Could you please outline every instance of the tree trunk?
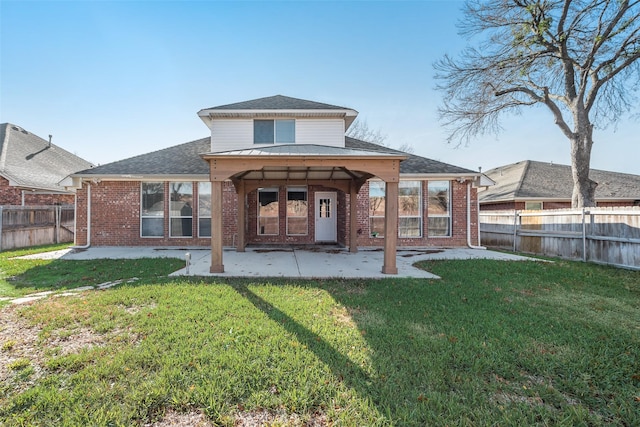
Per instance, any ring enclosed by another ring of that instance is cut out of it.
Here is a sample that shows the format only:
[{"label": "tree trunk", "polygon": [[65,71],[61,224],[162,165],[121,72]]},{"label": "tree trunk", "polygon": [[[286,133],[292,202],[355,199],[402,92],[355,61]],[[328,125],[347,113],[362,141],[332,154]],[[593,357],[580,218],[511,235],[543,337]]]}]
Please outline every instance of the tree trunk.
[{"label": "tree trunk", "polygon": [[571,140],[572,174],[573,181],[572,208],[592,207],[596,206],[595,199],[595,191],[598,184],[589,178],[591,148],[592,144],[591,133],[590,131],[585,134],[578,135]]}]

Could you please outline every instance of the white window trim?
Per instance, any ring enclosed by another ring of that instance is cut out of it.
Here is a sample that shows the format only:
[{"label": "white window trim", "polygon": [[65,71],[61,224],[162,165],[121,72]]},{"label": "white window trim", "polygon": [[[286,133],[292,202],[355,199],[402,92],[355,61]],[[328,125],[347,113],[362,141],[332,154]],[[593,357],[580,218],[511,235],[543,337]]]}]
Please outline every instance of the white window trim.
[{"label": "white window trim", "polygon": [[[290,216],[288,213],[288,206],[285,205],[286,225],[285,224],[286,230],[286,236],[309,236],[309,193],[307,187],[287,187],[286,192],[287,195],[286,200],[287,204],[289,200],[288,196],[290,191],[303,192],[307,193],[307,212],[305,216]],[[302,234],[289,234],[289,218],[306,218],[306,232]]]},{"label": "white window trim", "polygon": [[[143,197],[143,184],[153,184],[158,182],[152,181],[140,181],[140,213],[139,232],[140,238],[147,239],[161,239],[165,238],[165,222],[166,214],[165,216],[166,199],[165,182],[159,182],[162,185],[163,199],[163,205],[162,216],[148,216],[143,215],[144,204]],[[162,218],[163,227],[163,231],[162,235],[158,236],[147,236],[143,235],[143,219],[159,219]]]},{"label": "white window trim", "polygon": [[[423,189],[422,185],[423,181],[417,180],[402,180],[399,182],[416,182],[419,184],[418,191],[418,216],[404,216],[398,215],[398,237],[404,239],[419,239],[423,238],[423,218],[422,214],[423,210],[422,199],[422,193]],[[419,219],[419,232],[418,236],[400,236],[400,218],[411,219]],[[400,198],[400,193],[397,197]]]},{"label": "white window trim", "polygon": [[[427,207],[427,238],[434,239],[448,239],[452,238],[453,234],[453,230],[452,211],[451,207],[452,203],[452,188],[451,181],[446,181],[448,184],[448,198],[447,215],[437,215],[439,214],[430,215]],[[428,226],[429,218],[449,218],[448,235],[436,236],[431,236],[429,233],[429,228]],[[429,181],[427,181],[427,199],[429,196]],[[446,182],[441,180],[435,180],[432,182]]]},{"label": "white window trim", "polygon": [[[276,236],[280,235],[279,225],[280,219],[280,207],[279,188],[275,187],[276,188],[259,188],[257,196],[257,207],[256,205],[257,213],[256,230],[257,236]],[[260,192],[275,192],[277,196],[278,206],[278,214],[275,216],[270,216],[260,217]],[[278,220],[277,222],[278,226],[277,232],[274,234],[268,233],[270,234],[260,234],[260,218],[277,218]]]},{"label": "white window trim", "polygon": [[[287,144],[295,144],[297,139],[296,120],[292,118],[291,119],[287,118],[277,119],[262,118],[258,119],[254,119],[253,122],[254,130],[255,128],[255,121],[273,121],[273,141],[269,142],[256,142],[254,133],[254,139],[253,143],[257,145],[264,145]],[[286,142],[278,141],[277,126],[277,122],[283,122],[285,121],[289,121],[293,122],[293,142]]]},{"label": "white window trim", "polygon": [[[194,239],[193,230],[193,221],[194,217],[193,212],[193,192],[194,194],[193,182],[187,181],[170,181],[169,184],[169,238],[172,239],[180,238],[185,239]],[[175,183],[182,183],[191,184],[191,205],[192,212],[191,216],[172,216],[171,202],[171,185]],[[172,235],[172,219],[183,219],[186,218],[191,218],[191,235],[185,236],[181,235],[177,236]]]},{"label": "white window trim", "polygon": [[[201,231],[200,222],[201,219],[209,219],[211,222],[211,212],[208,216],[206,215],[202,215],[200,211],[201,204],[200,199],[200,184],[206,184],[208,183],[210,187],[209,190],[209,195],[211,198],[211,183],[209,182],[199,182],[197,183],[198,193],[198,207],[197,211],[198,215],[197,230],[198,238],[209,238],[209,239],[213,236],[205,236],[201,235]],[[210,227],[211,229],[211,224]]]}]

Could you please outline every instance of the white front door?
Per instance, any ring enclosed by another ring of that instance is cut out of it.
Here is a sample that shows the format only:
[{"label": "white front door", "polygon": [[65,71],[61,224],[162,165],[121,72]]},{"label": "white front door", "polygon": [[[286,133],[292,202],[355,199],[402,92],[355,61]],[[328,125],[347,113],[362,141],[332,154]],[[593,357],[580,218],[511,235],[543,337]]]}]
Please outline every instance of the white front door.
[{"label": "white front door", "polygon": [[337,225],[336,192],[315,192],[315,241],[320,242],[337,242]]}]

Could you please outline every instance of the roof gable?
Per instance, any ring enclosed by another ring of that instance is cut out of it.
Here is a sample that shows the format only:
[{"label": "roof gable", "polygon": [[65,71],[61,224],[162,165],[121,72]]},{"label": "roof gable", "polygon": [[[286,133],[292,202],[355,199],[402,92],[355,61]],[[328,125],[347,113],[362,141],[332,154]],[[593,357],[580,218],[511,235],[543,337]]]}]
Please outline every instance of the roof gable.
[{"label": "roof gable", "polygon": [[208,108],[199,111],[198,115],[210,129],[214,120],[242,118],[248,119],[263,118],[267,119],[278,118],[331,118],[344,120],[346,130],[351,125],[357,116],[357,111],[349,108],[279,95],[273,96]]},{"label": "roof gable", "polygon": [[306,100],[280,95],[265,97],[252,100],[212,107],[204,110],[352,110],[349,108],[343,107]]},{"label": "roof gable", "polygon": [[91,163],[15,125],[8,123],[0,124],[0,174],[6,177],[12,185],[32,189],[52,191],[65,191],[59,183],[67,176],[79,170],[90,168]]}]

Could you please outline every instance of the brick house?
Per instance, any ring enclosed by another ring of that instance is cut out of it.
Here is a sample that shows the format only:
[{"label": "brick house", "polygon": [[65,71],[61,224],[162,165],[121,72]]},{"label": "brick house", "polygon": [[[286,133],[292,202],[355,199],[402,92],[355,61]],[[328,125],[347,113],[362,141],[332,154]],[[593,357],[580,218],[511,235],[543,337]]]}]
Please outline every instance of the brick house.
[{"label": "brick house", "polygon": [[70,174],[93,167],[90,163],[43,139],[15,125],[3,122],[0,126],[0,205],[16,205],[23,206],[46,205],[74,205],[74,192],[67,189],[59,183]]},{"label": "brick house", "polygon": [[[571,208],[573,185],[571,170],[571,166],[527,160],[491,169],[485,173],[487,177],[494,181],[495,185],[479,190],[478,194],[481,210],[531,210]],[[640,206],[640,175],[627,174],[591,169],[590,178],[598,183],[595,195],[596,205],[600,207],[611,207]]]},{"label": "brick house", "polygon": [[282,96],[275,96],[200,110],[198,114],[211,132],[208,137],[72,174],[67,183],[77,189],[77,244],[100,246],[138,245],[143,246],[212,246],[211,272],[224,272],[222,246],[232,246],[242,253],[247,245],[268,245],[335,243],[355,252],[359,246],[379,246],[384,248],[383,273],[397,274],[395,258],[397,246],[473,246],[479,244],[477,191],[482,175],[477,172],[347,137],[345,133],[358,114],[353,109]]}]

